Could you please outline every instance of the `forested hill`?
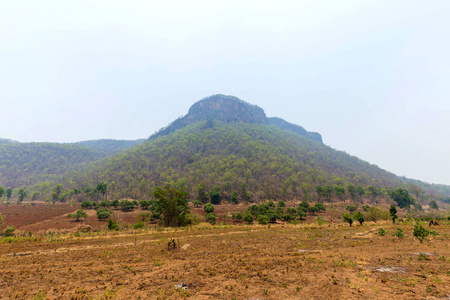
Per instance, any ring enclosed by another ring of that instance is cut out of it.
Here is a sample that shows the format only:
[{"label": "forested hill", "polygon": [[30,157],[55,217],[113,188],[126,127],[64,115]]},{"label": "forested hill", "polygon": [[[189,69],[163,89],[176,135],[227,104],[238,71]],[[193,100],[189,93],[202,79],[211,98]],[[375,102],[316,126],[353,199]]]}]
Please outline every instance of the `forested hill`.
[{"label": "forested hill", "polygon": [[135,146],[140,144],[145,141],[145,139],[131,140],[125,140],[103,139],[97,140],[91,140],[73,143],[75,145],[80,145],[85,146],[92,149],[100,151],[102,153],[111,155],[112,154],[118,153]]},{"label": "forested hill", "polygon": [[250,104],[236,97],[217,94],[203,99],[193,104],[189,110],[187,115],[176,120],[150,137],[151,140],[161,136],[167,135],[190,124],[194,124],[201,121],[208,121],[213,120],[228,123],[238,123],[261,124],[267,125],[272,124],[284,129],[291,131],[313,140],[323,142],[320,133],[306,131],[303,127],[289,123],[279,118],[267,118],[263,109],[255,105]]},{"label": "forested hill", "polygon": [[144,140],[130,141],[102,140],[88,141],[71,144],[47,143],[23,143],[7,140],[0,140],[0,186],[11,188],[21,187],[27,185],[32,185],[39,182],[51,181],[65,175],[78,171],[88,164],[141,143]]},{"label": "forested hill", "polygon": [[111,197],[126,197],[146,198],[154,187],[167,184],[187,190],[192,198],[196,198],[198,185],[205,185],[206,192],[217,188],[226,200],[236,191],[241,199],[253,200],[264,199],[291,199],[304,197],[305,193],[314,194],[317,185],[344,185],[351,183],[357,186],[397,187],[404,183],[399,177],[350,155],[333,149],[313,140],[274,125],[239,123],[227,123],[219,121],[203,121],[189,125],[170,134],[158,137],[94,165],[81,176],[73,180],[80,186],[93,186],[99,182],[108,182],[108,192]]}]

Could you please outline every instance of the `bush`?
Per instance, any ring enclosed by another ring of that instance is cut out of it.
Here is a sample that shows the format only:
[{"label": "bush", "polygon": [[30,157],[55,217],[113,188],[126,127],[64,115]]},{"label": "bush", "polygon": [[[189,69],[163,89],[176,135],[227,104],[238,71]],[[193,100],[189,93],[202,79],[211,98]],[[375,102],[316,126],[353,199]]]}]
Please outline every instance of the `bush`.
[{"label": "bush", "polygon": [[114,219],[110,218],[109,217],[107,226],[109,230],[113,230],[118,231],[119,229],[119,224],[117,220],[112,220]]},{"label": "bush", "polygon": [[75,221],[79,221],[79,219],[83,218],[87,218],[87,214],[84,210],[80,209],[75,212],[77,213],[68,214],[68,218],[72,218],[77,220]]},{"label": "bush", "polygon": [[309,203],[305,201],[303,201],[299,204],[299,208],[304,208],[304,212],[305,210],[306,212],[309,207]]},{"label": "bush", "polygon": [[217,219],[215,214],[212,212],[207,214],[206,215],[206,221],[211,224],[213,225],[215,224]]},{"label": "bush", "polygon": [[257,216],[258,215],[259,207],[258,205],[250,205],[252,206],[248,207],[246,211],[247,211],[253,215],[253,216]]},{"label": "bush", "polygon": [[399,238],[403,238],[404,234],[403,236],[403,232],[402,229],[398,228],[397,231],[396,236]]},{"label": "bush", "polygon": [[361,226],[365,220],[364,219],[364,214],[363,216],[362,212],[358,211],[353,214],[353,219],[357,220],[360,224]]},{"label": "bush", "polygon": [[141,229],[145,227],[145,224],[143,222],[139,222],[135,224],[133,224],[132,228],[135,229]]},{"label": "bush", "polygon": [[242,214],[239,212],[233,212],[232,215],[232,220],[235,221],[241,221],[243,218]]},{"label": "bush", "polygon": [[246,211],[243,216],[243,220],[249,224],[253,223],[253,215],[248,211]]},{"label": "bush", "polygon": [[413,236],[415,237],[422,243],[425,238],[430,234],[430,231],[427,229],[421,226],[416,224],[414,227]]},{"label": "bush", "polygon": [[6,237],[11,237],[15,236],[15,227],[13,226],[8,226],[4,231],[3,235]]},{"label": "bush", "polygon": [[378,207],[370,207],[365,215],[365,220],[368,221],[372,221],[376,223],[378,219],[379,220],[385,220],[389,219],[389,212],[386,210],[382,209]]},{"label": "bush", "polygon": [[347,213],[344,213],[342,216],[343,220],[347,222],[347,224],[348,222],[351,227],[353,223],[353,219],[351,215]]},{"label": "bush", "polygon": [[379,228],[378,233],[380,236],[385,236],[386,232],[383,228]]},{"label": "bush", "polygon": [[304,219],[306,217],[306,213],[304,212],[302,208],[298,208],[297,211],[297,215],[300,219]]},{"label": "bush", "polygon": [[319,226],[326,224],[326,222],[323,218],[319,217],[317,217],[315,221]]},{"label": "bush", "polygon": [[283,201],[279,201],[277,205],[277,207],[286,207],[285,202]]},{"label": "bush", "polygon": [[190,212],[187,200],[188,193],[169,187],[171,186],[165,186],[162,188],[156,187],[152,195],[158,200],[154,203],[155,208],[151,211],[154,213],[156,212],[162,214],[162,224],[165,226],[184,226],[188,225],[190,220],[187,216]]},{"label": "bush", "polygon": [[88,201],[84,201],[82,202],[81,203],[81,208],[84,209],[90,209],[94,207],[95,207],[96,203],[95,205],[95,202]]},{"label": "bush", "polygon": [[258,215],[257,220],[259,224],[263,225],[267,225],[269,222],[269,218],[265,215]]},{"label": "bush", "polygon": [[282,216],[282,219],[287,222],[291,222],[291,221],[295,220],[295,217],[289,214],[286,214]]},{"label": "bush", "polygon": [[151,220],[150,219],[150,214],[147,212],[143,212],[139,214],[138,215],[136,219],[136,220],[142,222]]},{"label": "bush", "polygon": [[159,212],[153,212],[151,216],[150,217],[150,221],[154,221],[162,219],[161,218],[161,216]]},{"label": "bush", "polygon": [[105,220],[109,218],[111,214],[111,211],[109,209],[105,208],[97,210],[97,216],[98,220]]},{"label": "bush", "polygon": [[193,204],[195,207],[198,207],[202,206],[202,202],[199,200],[195,200],[194,199]]},{"label": "bush", "polygon": [[210,203],[206,203],[208,204],[204,205],[204,211],[208,214],[213,212],[214,210],[214,206]]},{"label": "bush", "polygon": [[275,208],[275,204],[273,200],[271,200],[268,202],[268,206],[271,208]]},{"label": "bush", "polygon": [[196,225],[200,223],[201,221],[201,216],[197,214],[190,213],[186,215],[186,224],[192,225]]},{"label": "bush", "polygon": [[315,205],[314,205],[317,209],[317,211],[326,211],[326,210],[325,206],[321,203],[315,203]]},{"label": "bush", "polygon": [[148,210],[151,205],[151,201],[147,200],[141,200],[140,203],[139,202],[141,208],[145,210]]},{"label": "bush", "polygon": [[297,210],[294,208],[287,208],[286,212],[288,212],[286,213],[294,216],[297,214]]},{"label": "bush", "polygon": [[397,214],[397,210],[395,206],[391,206],[389,212],[391,216],[393,222],[395,225],[395,222],[398,217],[396,214]]},{"label": "bush", "polygon": [[317,211],[318,213],[318,208],[315,206],[311,206],[309,207],[308,208],[308,212],[312,213],[314,215]]},{"label": "bush", "polygon": [[125,201],[120,202],[120,204],[122,211],[128,211],[133,210],[135,205],[134,202],[126,200],[123,200]]},{"label": "bush", "polygon": [[351,214],[352,214],[356,211],[357,207],[358,206],[352,205],[348,205],[346,208],[347,211]]},{"label": "bush", "polygon": [[368,212],[370,208],[370,206],[368,205],[364,205],[363,207],[362,205],[362,209],[366,212]]},{"label": "bush", "polygon": [[118,207],[120,203],[118,199],[115,200],[114,199],[111,203],[111,207],[112,205],[115,209],[116,208]]},{"label": "bush", "polygon": [[270,209],[270,207],[266,204],[263,203],[258,206],[257,216],[258,215],[265,215]]}]

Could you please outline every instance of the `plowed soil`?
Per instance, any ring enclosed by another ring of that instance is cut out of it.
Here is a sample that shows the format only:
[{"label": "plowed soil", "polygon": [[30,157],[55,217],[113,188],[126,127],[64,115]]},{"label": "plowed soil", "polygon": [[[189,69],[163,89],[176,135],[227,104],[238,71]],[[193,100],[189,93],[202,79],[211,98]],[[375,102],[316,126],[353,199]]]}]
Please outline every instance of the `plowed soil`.
[{"label": "plowed soil", "polygon": [[[412,236],[413,224],[367,224],[350,227],[340,223],[320,226],[315,224],[240,225],[212,226],[204,224],[182,229],[146,229],[134,231],[53,234],[0,240],[0,299],[181,299],[185,298],[202,299],[441,299],[450,297],[450,261],[449,234],[450,224],[441,224],[433,228],[437,234],[421,243]],[[396,237],[397,228],[402,228],[404,235],[403,239]],[[377,234],[381,226],[388,232],[383,236]],[[175,238],[175,247],[168,248],[168,242]]]}]

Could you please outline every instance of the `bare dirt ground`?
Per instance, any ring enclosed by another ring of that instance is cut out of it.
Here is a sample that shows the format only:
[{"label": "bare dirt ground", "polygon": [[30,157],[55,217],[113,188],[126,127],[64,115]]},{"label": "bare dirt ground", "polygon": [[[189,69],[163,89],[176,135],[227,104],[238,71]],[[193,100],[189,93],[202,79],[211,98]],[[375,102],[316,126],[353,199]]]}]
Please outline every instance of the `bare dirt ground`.
[{"label": "bare dirt ground", "polygon": [[[422,243],[412,237],[413,224],[392,225],[388,224],[365,224],[361,226],[338,224],[318,226],[314,224],[278,224],[269,226],[255,225],[212,226],[203,224],[189,228],[160,230],[148,229],[137,231],[74,233],[55,235],[34,235],[30,237],[7,239],[0,239],[0,299],[181,299],[185,298],[202,299],[450,299],[450,272],[449,223],[442,223],[434,228],[438,234]],[[168,250],[168,241],[175,238],[177,249]],[[405,236],[400,239],[393,234],[401,227]],[[376,234],[381,226],[388,231],[384,237]]]}]

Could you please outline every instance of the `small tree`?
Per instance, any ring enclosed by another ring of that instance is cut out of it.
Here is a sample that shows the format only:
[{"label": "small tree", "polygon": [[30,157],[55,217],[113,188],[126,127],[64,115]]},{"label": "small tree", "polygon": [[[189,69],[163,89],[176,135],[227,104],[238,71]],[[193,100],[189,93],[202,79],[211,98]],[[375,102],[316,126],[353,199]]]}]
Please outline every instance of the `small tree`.
[{"label": "small tree", "polygon": [[232,220],[235,221],[241,221],[243,218],[242,214],[239,212],[233,212],[232,215]]},{"label": "small tree", "polygon": [[435,210],[439,210],[439,207],[436,201],[435,200],[431,200],[433,201],[430,201],[430,208]]},{"label": "small tree", "polygon": [[308,212],[309,212],[313,215],[315,215],[316,212],[318,212],[318,208],[315,206],[312,206],[308,207]]},{"label": "small tree", "polygon": [[277,207],[283,207],[284,208],[286,206],[284,201],[279,201],[277,205]]},{"label": "small tree", "polygon": [[368,212],[370,208],[370,206],[368,205],[364,205],[363,207],[362,205],[362,209],[366,212]]},{"label": "small tree", "polygon": [[362,212],[358,211],[353,214],[353,219],[357,220],[360,224],[361,226],[365,220],[364,219],[364,214],[363,216]]},{"label": "small tree", "polygon": [[290,207],[288,208],[287,208],[286,212],[288,213],[286,214],[294,215],[294,217],[297,213],[297,210],[295,208]]},{"label": "small tree", "polygon": [[197,199],[198,200],[194,200],[193,203],[193,204],[195,207],[199,207],[202,206],[202,202],[201,201]]},{"label": "small tree", "polygon": [[395,206],[390,206],[390,208],[389,212],[391,216],[393,223],[394,225],[395,223],[395,222],[398,217],[396,214],[397,214],[397,210]]},{"label": "small tree", "polygon": [[80,209],[75,212],[77,213],[68,214],[68,218],[76,219],[77,223],[80,219],[84,218],[83,219],[87,218],[87,214],[84,210]]},{"label": "small tree", "polygon": [[23,188],[19,190],[18,197],[19,204],[27,197],[27,193]]},{"label": "small tree", "polygon": [[5,191],[4,187],[0,186],[0,198],[2,198],[5,193]]},{"label": "small tree", "polygon": [[10,200],[12,196],[12,191],[14,191],[10,188],[9,188],[7,189],[6,190],[6,194],[7,202],[9,202],[9,200]]},{"label": "small tree", "polygon": [[348,222],[351,227],[353,223],[353,219],[351,215],[347,213],[344,213],[342,216],[344,220],[344,221]]},{"label": "small tree", "polygon": [[98,220],[105,220],[109,218],[111,214],[111,211],[110,210],[106,208],[102,208],[97,211],[97,216]]},{"label": "small tree", "polygon": [[314,205],[320,213],[320,211],[326,211],[326,206],[325,208],[324,204],[320,203],[315,203],[315,205]]},{"label": "small tree", "polygon": [[151,202],[148,200],[141,200],[140,203],[139,202],[141,208],[145,210],[148,210],[151,205]]},{"label": "small tree", "polygon": [[238,199],[236,191],[233,191],[231,198],[231,202],[234,204],[238,204]]},{"label": "small tree", "polygon": [[303,208],[305,212],[306,210],[307,212],[308,207],[309,209],[309,203],[307,201],[303,201],[299,204],[299,208]]},{"label": "small tree", "polygon": [[423,239],[427,237],[430,233],[431,232],[427,229],[421,226],[416,224],[414,227],[413,236],[417,238],[420,242],[421,244],[423,241]]},{"label": "small tree", "polygon": [[213,225],[216,223],[216,219],[217,219],[215,214],[213,212],[209,212],[211,213],[206,214],[206,221]]},{"label": "small tree", "polygon": [[358,206],[352,205],[348,205],[346,208],[347,211],[351,214],[352,214],[356,211],[357,207]]},{"label": "small tree", "polygon": [[215,186],[213,190],[210,193],[210,195],[211,203],[215,205],[219,205],[221,202],[221,195],[219,191],[221,189],[217,186]]},{"label": "small tree", "polygon": [[297,211],[297,215],[299,218],[300,219],[304,219],[306,217],[306,213],[305,212],[302,208],[298,208]]},{"label": "small tree", "polygon": [[204,211],[209,214],[210,212],[211,214],[214,210],[214,206],[210,203],[206,203],[208,204],[204,205]]},{"label": "small tree", "polygon": [[113,230],[118,231],[120,227],[119,228],[119,224],[118,221],[110,217],[108,220],[108,222],[107,226],[109,230]]},{"label": "small tree", "polygon": [[267,225],[269,221],[269,218],[265,215],[259,215],[257,218],[258,223],[262,225]]},{"label": "small tree", "polygon": [[162,213],[162,221],[164,226],[182,226],[189,225],[190,219],[186,217],[189,213],[189,208],[187,200],[187,193],[170,187],[171,186],[166,186],[162,189],[158,187],[154,190],[153,195],[157,200],[155,203],[156,209],[155,211]]},{"label": "small tree", "polygon": [[400,187],[395,190],[389,193],[389,196],[397,203],[400,208],[407,208],[411,205],[415,204],[415,202],[413,198],[409,195],[408,191]]},{"label": "small tree", "polygon": [[120,204],[122,211],[128,211],[133,210],[135,205],[134,202],[126,200],[122,201],[121,200]]},{"label": "small tree", "polygon": [[273,200],[271,200],[268,202],[268,206],[271,208],[275,208],[275,204]]},{"label": "small tree", "polygon": [[247,224],[249,224],[253,223],[253,215],[248,211],[247,210],[244,214],[243,219],[246,223],[247,221]]}]

